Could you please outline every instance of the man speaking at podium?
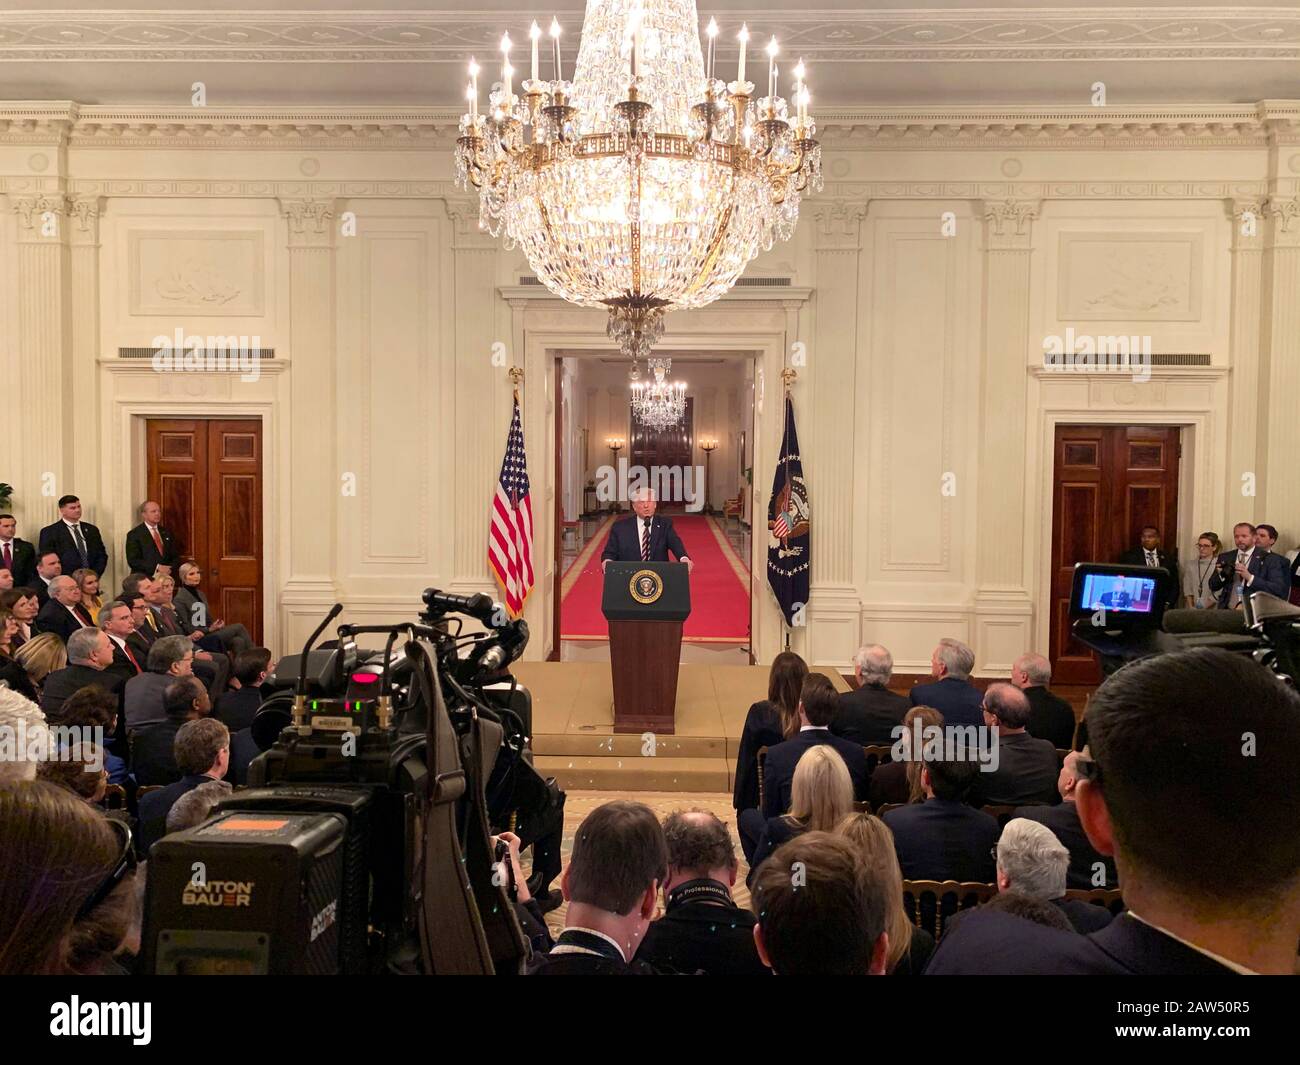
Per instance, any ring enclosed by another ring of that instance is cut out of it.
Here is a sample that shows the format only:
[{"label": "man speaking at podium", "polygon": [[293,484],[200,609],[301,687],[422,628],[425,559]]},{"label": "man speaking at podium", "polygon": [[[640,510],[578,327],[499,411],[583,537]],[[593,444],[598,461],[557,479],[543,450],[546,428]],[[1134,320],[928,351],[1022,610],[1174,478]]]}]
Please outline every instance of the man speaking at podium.
[{"label": "man speaking at podium", "polygon": [[614,523],[602,556],[602,571],[610,561],[647,561],[668,562],[670,550],[676,561],[685,562],[690,573],[693,569],[693,562],[686,554],[685,547],[673,527],[671,519],[664,517],[656,517],[657,499],[654,489],[640,488],[633,493],[632,504],[634,515],[619,519]]}]

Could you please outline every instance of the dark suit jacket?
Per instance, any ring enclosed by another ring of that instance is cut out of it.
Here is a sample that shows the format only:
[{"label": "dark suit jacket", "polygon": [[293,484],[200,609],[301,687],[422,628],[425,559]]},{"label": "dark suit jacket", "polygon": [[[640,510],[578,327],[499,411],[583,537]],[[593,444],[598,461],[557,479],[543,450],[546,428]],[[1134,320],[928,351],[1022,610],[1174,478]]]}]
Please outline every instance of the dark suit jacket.
[{"label": "dark suit jacket", "polygon": [[1049,741],[1035,738],[1026,732],[998,736],[998,768],[992,772],[978,772],[969,800],[972,804],[1025,805],[1037,803],[1054,804],[1060,801],[1057,785],[1059,770],[1055,749]]},{"label": "dark suit jacket", "polygon": [[233,786],[242,787],[247,783],[248,768],[252,761],[262,752],[252,737],[250,728],[245,728],[231,734],[229,765],[226,778]]},{"label": "dark suit jacket", "polygon": [[[34,624],[34,629],[38,632],[51,632],[56,634],[66,643],[70,636],[82,627],[95,628],[89,614],[85,612],[82,618],[84,625],[79,625],[67,608],[56,600],[50,599],[39,611]],[[84,612],[84,608],[78,603],[78,607]]]},{"label": "dark suit jacket", "polygon": [[930,706],[940,711],[944,716],[944,725],[983,725],[982,705],[983,693],[968,681],[947,677],[938,681],[914,686],[909,693],[909,701],[911,706]]},{"label": "dark suit jacket", "polygon": [[35,591],[39,606],[43,608],[50,600],[50,597],[47,582],[37,573],[29,587]]},{"label": "dark suit jacket", "polygon": [[1074,711],[1070,703],[1052,693],[1046,686],[1034,685],[1023,690],[1031,708],[1030,718],[1025,730],[1032,736],[1047,740],[1057,749],[1071,750],[1076,722]]},{"label": "dark suit jacket", "polygon": [[[1027,818],[1047,826],[1070,853],[1066,887],[1077,889],[1089,889],[1095,886],[1118,887],[1118,875],[1112,858],[1104,857],[1093,848],[1082,828],[1074,801],[1065,801],[1053,806],[1029,806],[1017,809],[1014,816]],[[1093,871],[1096,862],[1103,863],[1106,879],[1104,885],[1093,884]]]},{"label": "dark suit jacket", "polygon": [[[60,520],[40,530],[39,553],[53,551],[59,554],[64,575],[71,575],[77,568],[83,568],[82,559],[70,530],[64,521]],[[89,565],[101,578],[107,566],[108,557],[101,534],[97,527],[82,520],[79,524],[86,546]]]},{"label": "dark suit jacket", "polygon": [[764,797],[763,815],[767,818],[775,817],[789,810],[793,775],[800,757],[811,747],[822,744],[831,744],[843,757],[854,785],[855,799],[865,800],[869,774],[867,762],[861,746],[836,736],[826,729],[805,729],[789,739],[769,748],[765,764]]},{"label": "dark suit jacket", "polygon": [[739,742],[733,797],[733,806],[737,811],[758,807],[757,753],[761,747],[772,747],[783,741],[779,713],[775,706],[765,699],[752,704],[747,714]]},{"label": "dark suit jacket", "polygon": [[158,531],[163,544],[164,552],[160,554],[145,524],[142,522],[127,533],[125,543],[125,553],[129,572],[146,574],[152,576],[159,564],[170,565],[172,577],[177,578],[180,561],[178,549],[173,535],[160,524]]},{"label": "dark suit jacket", "polygon": [[767,819],[757,842],[746,883],[751,883],[755,872],[765,859],[784,843],[807,831],[806,826],[783,815]]},{"label": "dark suit jacket", "polygon": [[144,672],[128,680],[124,688],[123,703],[123,714],[128,728],[135,729],[162,722],[166,719],[164,696],[165,690],[176,678],[169,674]]},{"label": "dark suit jacket", "polygon": [[1062,911],[1070,922],[1075,931],[1085,935],[1099,930],[1110,924],[1115,917],[1106,907],[1075,899],[1068,899],[1064,897],[1051,900],[1052,904]]},{"label": "dark suit jacket", "polygon": [[[39,581],[36,571],[36,554],[34,545],[16,536],[11,545],[12,563],[11,571],[13,574],[15,587],[34,587],[34,583]],[[3,566],[3,555],[0,551],[0,566]]]},{"label": "dark suit jacket", "polygon": [[771,971],[759,960],[753,937],[756,918],[749,910],[703,902],[684,902],[676,905],[650,924],[634,959],[647,962],[658,971],[685,974],[701,972],[706,975],[729,976],[771,975]]},{"label": "dark suit jacket", "polygon": [[138,784],[142,786],[171,784],[179,780],[182,775],[175,761],[174,748],[175,737],[184,721],[169,718],[163,721],[136,729],[131,742],[131,764]]},{"label": "dark suit jacket", "polygon": [[[1288,598],[1290,587],[1285,557],[1255,547],[1251,555],[1247,566],[1249,573],[1255,577],[1253,583],[1243,587],[1243,597],[1262,591],[1275,595],[1284,600]],[[1218,555],[1219,564],[1209,578],[1209,587],[1218,597],[1220,607],[1228,609],[1235,581],[1235,572],[1230,580],[1224,581],[1220,575],[1220,568],[1226,562],[1230,570],[1236,565],[1237,552],[1235,548]]]},{"label": "dark suit jacket", "polygon": [[876,766],[871,776],[869,787],[869,800],[874,811],[883,804],[908,802],[909,788],[906,772],[907,762],[890,762]]},{"label": "dark suit jacket", "polygon": [[832,733],[862,745],[892,745],[895,741],[893,730],[902,724],[903,718],[910,706],[907,698],[883,687],[865,686],[840,695],[838,707],[831,726]]},{"label": "dark suit jacket", "polygon": [[968,881],[991,883],[996,875],[995,862],[991,852],[1001,832],[995,818],[961,802],[931,798],[887,813],[883,821],[892,831],[903,878],[907,880],[923,879]]},{"label": "dark suit jacket", "polygon": [[[1177,607],[1182,593],[1180,570],[1176,555],[1160,550],[1156,554],[1159,568],[1167,571],[1171,578],[1171,585],[1166,596],[1166,606]],[[1140,546],[1123,552],[1120,556],[1119,562],[1126,565],[1147,566],[1145,551]]]},{"label": "dark suit jacket", "polygon": [[926,975],[1181,975],[1214,976],[1232,975],[1232,970],[1125,913],[1098,931],[1086,936],[1060,931],[1002,912],[977,910],[965,917],[945,935],[926,970]]},{"label": "dark suit jacket", "polygon": [[42,689],[41,710],[49,717],[56,717],[63,704],[73,693],[89,685],[95,685],[116,696],[120,694],[122,687],[121,678],[105,671],[100,671],[86,665],[74,664],[50,673],[46,678]]},{"label": "dark suit jacket", "polygon": [[[615,561],[641,561],[641,534],[638,516],[634,515],[615,520],[601,558]],[[657,515],[652,516],[651,535],[649,546],[649,561],[669,562],[669,551],[678,562],[688,553],[673,527],[671,519]]]},{"label": "dark suit jacket", "polygon": [[141,668],[137,669],[116,642],[110,636],[110,641],[113,651],[113,662],[105,671],[122,677],[123,685],[144,670],[147,656],[147,649],[143,650],[128,639],[132,654]]},{"label": "dark suit jacket", "polygon": [[262,702],[262,694],[258,687],[245,687],[239,689],[225,692],[216,700],[212,714],[215,718],[225,724],[232,733],[250,727],[253,719]]},{"label": "dark suit jacket", "polygon": [[1296,557],[1290,564],[1289,573],[1290,602],[1300,606],[1300,552]]},{"label": "dark suit jacket", "polygon": [[211,779],[205,775],[186,775],[158,790],[142,796],[139,801],[139,831],[138,853],[142,858],[147,857],[149,849],[155,841],[166,835],[166,818],[173,805],[185,794]]}]

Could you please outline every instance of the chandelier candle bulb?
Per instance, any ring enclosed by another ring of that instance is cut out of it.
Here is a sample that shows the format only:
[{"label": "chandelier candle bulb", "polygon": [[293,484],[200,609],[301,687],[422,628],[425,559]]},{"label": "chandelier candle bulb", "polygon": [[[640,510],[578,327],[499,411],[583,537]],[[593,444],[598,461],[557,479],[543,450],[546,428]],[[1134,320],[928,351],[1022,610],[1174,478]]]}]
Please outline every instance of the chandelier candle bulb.
[{"label": "chandelier candle bulb", "polygon": [[480,68],[472,56],[469,65],[470,85],[469,94],[471,119],[477,119],[478,75]]},{"label": "chandelier candle bulb", "polygon": [[777,70],[775,58],[779,50],[776,38],[771,37],[766,49],[769,60],[769,88],[768,93],[770,109],[774,109],[775,101]]},{"label": "chandelier candle bulb", "polygon": [[539,80],[539,41],[541,34],[541,30],[537,22],[534,20],[530,28],[529,34],[531,42],[531,80],[535,82]]},{"label": "chandelier candle bulb", "polygon": [[713,80],[715,69],[715,42],[719,31],[715,18],[711,17],[706,29],[708,39],[706,75],[711,84]]},{"label": "chandelier candle bulb", "polygon": [[504,94],[507,101],[512,94],[512,85],[511,78],[513,71],[509,61],[509,53],[511,46],[511,42],[508,32],[502,38],[500,49],[503,55],[503,64],[502,73]]},{"label": "chandelier candle bulb", "polygon": [[553,41],[554,51],[554,75],[556,82],[562,82],[562,74],[560,44],[560,36],[562,31],[557,18],[553,16],[552,22],[549,29],[549,34]]},{"label": "chandelier candle bulb", "polygon": [[742,24],[742,27],[738,35],[740,46],[737,79],[737,83],[741,85],[745,84],[747,42],[750,36],[746,24]]}]

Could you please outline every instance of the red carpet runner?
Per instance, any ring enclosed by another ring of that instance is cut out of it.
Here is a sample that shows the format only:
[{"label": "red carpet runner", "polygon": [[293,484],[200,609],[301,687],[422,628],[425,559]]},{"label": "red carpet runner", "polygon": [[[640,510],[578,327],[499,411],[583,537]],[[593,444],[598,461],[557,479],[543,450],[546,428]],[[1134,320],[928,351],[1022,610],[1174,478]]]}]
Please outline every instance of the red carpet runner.
[{"label": "red carpet runner", "polygon": [[[739,577],[703,515],[669,515],[695,566],[691,579],[691,613],[684,625],[683,640],[697,642],[734,642],[748,640],[750,609],[748,587]],[[562,601],[561,638],[579,640],[608,639],[608,626],[601,610],[603,579],[600,556],[609,535],[607,528],[583,569]]]}]

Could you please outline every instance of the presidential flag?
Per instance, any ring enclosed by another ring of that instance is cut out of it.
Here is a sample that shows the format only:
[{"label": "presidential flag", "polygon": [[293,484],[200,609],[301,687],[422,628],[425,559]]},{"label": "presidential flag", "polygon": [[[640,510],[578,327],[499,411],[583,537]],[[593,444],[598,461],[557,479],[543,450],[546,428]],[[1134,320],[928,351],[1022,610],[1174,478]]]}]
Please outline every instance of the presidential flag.
[{"label": "presidential flag", "polygon": [[492,504],[488,545],[488,562],[504,595],[504,603],[513,618],[520,614],[534,582],[532,551],[532,518],[529,483],[519,404],[516,396],[502,465]]},{"label": "presidential flag", "polygon": [[768,551],[768,582],[788,624],[793,626],[796,614],[808,603],[810,583],[810,512],[807,488],[804,480],[792,402],[788,392],[785,398],[785,423],[781,448],[774,476],[772,493],[768,507],[769,546]]}]

